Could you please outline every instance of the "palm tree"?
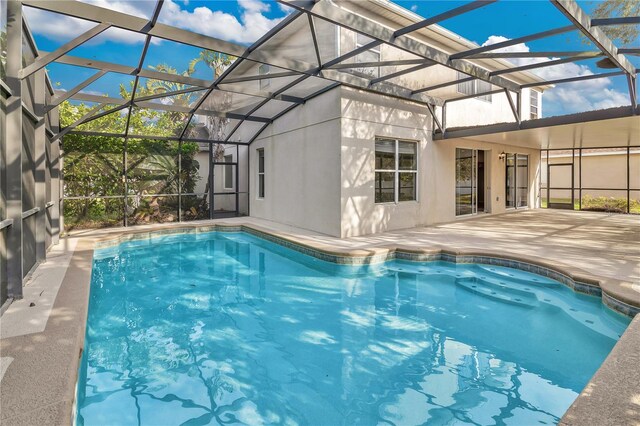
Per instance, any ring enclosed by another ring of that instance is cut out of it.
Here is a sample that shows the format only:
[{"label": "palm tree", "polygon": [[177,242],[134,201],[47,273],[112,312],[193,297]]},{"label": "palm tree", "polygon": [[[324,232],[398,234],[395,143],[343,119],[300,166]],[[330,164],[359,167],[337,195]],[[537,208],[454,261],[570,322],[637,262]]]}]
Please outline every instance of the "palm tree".
[{"label": "palm tree", "polygon": [[[202,50],[199,55],[190,62],[188,71],[189,75],[193,74],[198,63],[204,63],[212,72],[212,76],[214,80],[218,79],[222,74],[237,58],[223,53],[206,50]],[[226,130],[229,123],[229,118],[205,115],[203,128],[190,130],[192,137],[195,132],[204,130],[208,139],[212,140],[223,141],[226,137]],[[215,94],[212,92],[202,104],[203,110],[224,112],[231,109],[232,105],[232,97],[230,93],[226,92],[219,92]],[[211,144],[211,148],[214,162],[223,160],[225,149],[224,144]],[[214,166],[210,164],[208,175],[205,187],[205,194],[201,201],[201,205],[207,204],[207,195],[210,190],[210,184]]]},{"label": "palm tree", "polygon": [[[218,52],[206,50],[202,50],[197,57],[192,60],[189,64],[188,74],[191,75],[195,73],[195,68],[198,63],[203,63],[212,71],[212,75],[214,80],[220,77],[225,70],[229,66],[235,61],[235,57]],[[230,120],[222,117],[209,116],[207,115],[203,124],[209,139],[222,141],[226,136],[225,132]],[[231,108],[232,100],[230,93],[225,93],[221,96],[209,96],[202,105],[203,109],[211,111],[227,111]],[[215,162],[221,160],[224,154],[224,146],[221,144],[216,144],[212,146]]]}]

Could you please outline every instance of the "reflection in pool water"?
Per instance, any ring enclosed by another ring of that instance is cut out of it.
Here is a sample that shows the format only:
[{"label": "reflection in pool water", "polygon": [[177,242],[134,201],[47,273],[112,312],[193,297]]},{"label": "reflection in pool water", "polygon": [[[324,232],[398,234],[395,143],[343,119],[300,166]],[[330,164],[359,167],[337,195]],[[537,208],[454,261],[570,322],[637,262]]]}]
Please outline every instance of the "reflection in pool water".
[{"label": "reflection in pool water", "polygon": [[556,423],[605,358],[630,321],[602,307],[599,298],[580,295],[547,278],[512,269],[482,265],[459,265],[442,262],[422,263],[397,261],[365,267],[340,266],[317,260],[244,233],[211,233],[167,236],[95,251],[87,334],[78,387],[78,423],[85,424],[199,425],[228,423],[337,425],[342,424],[509,424]]}]

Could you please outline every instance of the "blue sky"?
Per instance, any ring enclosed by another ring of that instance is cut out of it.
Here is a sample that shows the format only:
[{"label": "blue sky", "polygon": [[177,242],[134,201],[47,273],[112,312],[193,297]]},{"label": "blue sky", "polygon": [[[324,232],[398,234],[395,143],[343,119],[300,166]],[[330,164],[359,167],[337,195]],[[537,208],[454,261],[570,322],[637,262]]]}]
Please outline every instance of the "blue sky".
[{"label": "blue sky", "polygon": [[[274,1],[249,0],[195,1],[166,0],[160,18],[161,22],[242,44],[248,45],[280,21],[287,13],[284,7]],[[548,29],[568,25],[566,18],[548,1],[523,1],[508,0],[498,2],[442,22],[442,26],[478,44],[493,43]],[[629,104],[626,81],[622,76],[611,79],[599,79],[559,86],[544,94],[543,112],[547,116]],[[137,65],[144,36],[110,28],[89,43],[74,50],[71,55],[129,65]],[[26,14],[40,50],[50,51],[89,28],[86,23],[69,18],[62,22],[48,13],[29,9]],[[198,54],[199,49],[155,39],[148,52],[144,67],[164,63],[183,71],[190,60]],[[577,50],[594,50],[593,46],[585,45],[576,32],[532,42],[512,49],[538,51]],[[430,17],[467,3],[458,1],[424,1],[396,0],[398,4],[424,17]],[[151,14],[156,1],[106,0],[85,0],[96,4],[146,18]],[[610,71],[597,69],[593,59],[542,70],[541,76],[548,79]],[[63,88],[69,88],[91,75],[91,70],[73,70],[69,67],[53,65],[49,67],[51,79]],[[129,76],[106,76],[89,86],[88,91],[117,95],[117,85],[132,80]],[[194,76],[205,79],[212,79],[210,71],[201,65]],[[587,12],[593,9],[595,2],[578,1]],[[637,57],[630,57],[633,63],[640,68]]]}]

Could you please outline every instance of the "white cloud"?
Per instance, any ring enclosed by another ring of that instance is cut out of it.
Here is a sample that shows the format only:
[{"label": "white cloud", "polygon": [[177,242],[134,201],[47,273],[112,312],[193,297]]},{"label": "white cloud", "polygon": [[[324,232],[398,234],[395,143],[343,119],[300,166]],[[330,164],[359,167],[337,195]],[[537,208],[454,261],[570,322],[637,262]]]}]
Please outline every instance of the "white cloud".
[{"label": "white cloud", "polygon": [[163,23],[194,31],[198,33],[234,42],[247,44],[256,40],[280,22],[282,18],[271,19],[262,14],[269,11],[269,5],[258,0],[238,0],[241,11],[240,18],[228,13],[220,11],[213,11],[206,7],[197,7],[192,12],[181,9],[179,5],[172,1],[165,3],[160,19]]},{"label": "white cloud", "polygon": [[268,12],[270,9],[269,5],[258,0],[237,0],[241,8],[251,12],[257,12],[259,13],[264,12]]},{"label": "white cloud", "polygon": [[[85,32],[97,24],[83,20],[28,7],[24,8],[28,24],[33,32],[60,42],[66,42]],[[85,0],[84,2],[108,9],[114,10],[132,15],[146,18],[150,16],[155,3],[147,1],[121,1],[99,0]],[[145,37],[128,31],[116,28],[109,28],[108,30],[97,36],[88,43],[95,44],[110,40],[128,44],[134,44],[143,42]]]},{"label": "white cloud", "polygon": [[[544,92],[542,114],[548,116],[564,114],[622,106],[630,104],[627,93],[619,91],[612,87],[614,82],[609,78],[602,78],[576,82],[559,84],[555,87]],[[593,75],[594,73],[588,66],[575,63],[567,63],[559,65],[531,70],[535,74],[546,80],[550,80],[580,76]],[[557,58],[513,58],[508,60],[518,66],[550,61]],[[529,46],[523,43],[495,50],[495,52],[530,52]],[[482,46],[493,44],[509,40],[507,37],[491,35]]]},{"label": "white cloud", "polygon": [[[159,20],[160,22],[225,40],[239,43],[248,44],[256,40],[280,22],[282,18],[271,19],[263,14],[270,10],[270,5],[260,0],[237,0],[240,11],[239,17],[227,12],[213,10],[204,6],[196,7],[192,12],[182,8],[180,3],[187,5],[187,1],[168,0],[164,4]],[[97,24],[65,16],[55,14],[32,8],[25,8],[27,20],[33,32],[61,42],[65,42],[88,30]],[[136,16],[147,18],[151,15],[156,2],[129,0],[125,1],[103,0],[83,0],[88,3]],[[144,37],[132,36],[131,32],[112,28],[94,39],[94,43],[110,40],[128,44],[137,44],[143,41]]]},{"label": "white cloud", "polygon": [[411,4],[410,10],[414,12],[416,12],[418,10],[418,6],[417,4],[413,4],[412,6]]}]

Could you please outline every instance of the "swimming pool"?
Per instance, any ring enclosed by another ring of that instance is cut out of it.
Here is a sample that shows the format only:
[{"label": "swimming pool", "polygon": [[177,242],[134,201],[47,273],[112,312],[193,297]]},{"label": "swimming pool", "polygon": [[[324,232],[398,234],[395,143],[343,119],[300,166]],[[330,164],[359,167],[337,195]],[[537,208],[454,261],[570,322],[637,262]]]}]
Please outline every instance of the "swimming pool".
[{"label": "swimming pool", "polygon": [[85,347],[81,363],[77,400],[77,424],[195,425],[228,423],[337,425],[342,424],[509,424],[556,423],[606,357],[630,321],[603,306],[599,298],[578,294],[552,279],[512,269],[488,265],[398,261],[359,267],[324,262],[240,231],[165,236],[126,243],[95,251]]}]

